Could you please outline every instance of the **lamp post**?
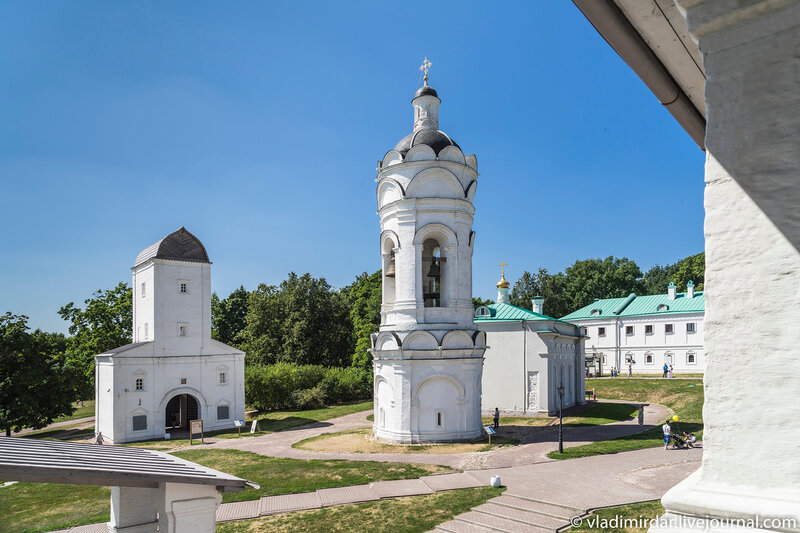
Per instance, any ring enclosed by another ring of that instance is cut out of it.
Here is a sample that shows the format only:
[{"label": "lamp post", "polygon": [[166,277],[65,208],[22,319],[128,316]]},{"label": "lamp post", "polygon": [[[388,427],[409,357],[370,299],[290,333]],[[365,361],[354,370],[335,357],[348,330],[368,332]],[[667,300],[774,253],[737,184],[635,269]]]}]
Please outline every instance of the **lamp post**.
[{"label": "lamp post", "polygon": [[563,384],[559,384],[557,388],[559,396],[559,453],[563,454],[563,415],[562,411],[563,401],[564,388]]}]

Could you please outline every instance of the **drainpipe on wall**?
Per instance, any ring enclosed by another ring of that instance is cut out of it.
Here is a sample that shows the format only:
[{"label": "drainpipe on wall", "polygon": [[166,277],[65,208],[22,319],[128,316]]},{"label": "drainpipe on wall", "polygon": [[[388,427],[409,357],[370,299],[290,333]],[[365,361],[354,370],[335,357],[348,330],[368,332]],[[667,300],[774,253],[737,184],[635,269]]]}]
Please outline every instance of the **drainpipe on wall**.
[{"label": "drainpipe on wall", "polygon": [[524,384],[523,391],[524,389],[523,406],[523,414],[527,414],[527,407],[529,395],[529,389],[528,391],[529,384],[527,374],[527,330],[524,319],[521,323],[523,334],[523,374]]}]

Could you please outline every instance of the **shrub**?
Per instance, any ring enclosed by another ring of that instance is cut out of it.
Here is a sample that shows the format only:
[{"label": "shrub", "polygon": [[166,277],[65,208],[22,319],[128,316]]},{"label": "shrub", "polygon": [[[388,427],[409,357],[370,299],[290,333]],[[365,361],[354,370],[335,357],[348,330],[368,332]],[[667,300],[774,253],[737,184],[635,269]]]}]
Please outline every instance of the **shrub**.
[{"label": "shrub", "polygon": [[372,392],[372,371],[352,367],[342,368],[327,368],[317,365],[298,365],[294,363],[281,362],[268,365],[248,365],[245,370],[245,391],[247,404],[259,410],[289,409],[307,409],[319,407],[323,405],[371,398]]}]

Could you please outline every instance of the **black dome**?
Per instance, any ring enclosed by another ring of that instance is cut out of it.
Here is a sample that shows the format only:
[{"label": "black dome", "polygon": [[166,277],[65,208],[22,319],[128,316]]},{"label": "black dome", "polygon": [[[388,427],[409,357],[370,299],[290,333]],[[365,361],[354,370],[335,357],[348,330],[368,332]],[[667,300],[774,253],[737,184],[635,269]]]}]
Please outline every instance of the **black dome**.
[{"label": "black dome", "polygon": [[415,94],[414,98],[415,98],[427,95],[433,96],[438,98],[438,95],[435,89],[427,85],[425,85],[418,89]]},{"label": "black dome", "polygon": [[411,147],[422,144],[430,146],[437,155],[443,149],[448,146],[455,146],[459,148],[459,145],[446,134],[440,130],[430,129],[424,129],[411,133],[405,137],[396,145],[395,149],[405,155]]}]

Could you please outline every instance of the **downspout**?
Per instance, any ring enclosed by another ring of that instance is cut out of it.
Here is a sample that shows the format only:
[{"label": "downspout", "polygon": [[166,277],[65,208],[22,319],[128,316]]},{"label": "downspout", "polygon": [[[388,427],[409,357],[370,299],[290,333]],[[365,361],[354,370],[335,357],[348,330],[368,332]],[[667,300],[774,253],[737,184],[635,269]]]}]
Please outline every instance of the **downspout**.
[{"label": "downspout", "polygon": [[524,384],[523,388],[524,392],[523,403],[523,414],[527,414],[527,407],[529,395],[529,381],[527,375],[527,329],[525,325],[525,321],[522,319],[521,324],[523,331],[523,374]]}]

